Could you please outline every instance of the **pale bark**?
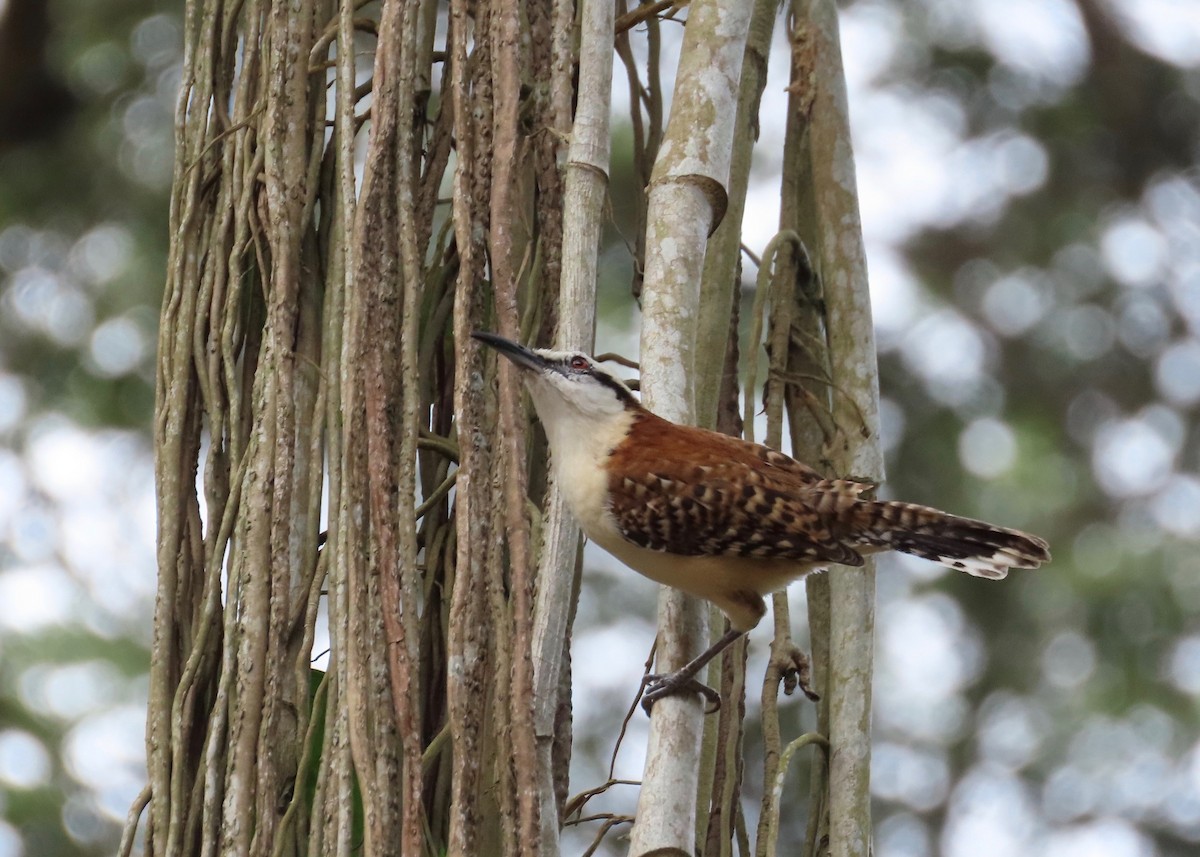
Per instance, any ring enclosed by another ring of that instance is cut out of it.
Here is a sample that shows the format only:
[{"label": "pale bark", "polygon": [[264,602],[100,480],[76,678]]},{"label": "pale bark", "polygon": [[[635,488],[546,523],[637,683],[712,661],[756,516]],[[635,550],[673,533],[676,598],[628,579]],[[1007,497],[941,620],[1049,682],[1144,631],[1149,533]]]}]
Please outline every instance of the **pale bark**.
[{"label": "pale bark", "polygon": [[[555,345],[559,349],[594,350],[596,283],[598,275],[598,251],[608,184],[614,5],[604,0],[584,0],[582,5],[579,60],[579,93],[571,134],[566,167],[563,220],[562,274],[559,286],[559,314]],[[577,585],[580,532],[567,508],[564,495],[552,472],[543,512],[543,537],[538,572],[539,588],[534,612],[533,645],[535,720],[540,773],[539,792],[542,855],[558,853],[560,809],[555,786],[554,752],[564,652]],[[565,19],[564,3],[558,3],[555,12]]]},{"label": "pale bark", "polygon": [[[827,414],[832,418],[821,434],[809,434],[810,443],[818,437],[832,473],[881,481],[884,465],[879,441],[878,380],[870,304],[835,3],[819,0],[797,8],[793,79],[803,82],[794,100],[803,118],[801,161],[794,170],[804,204],[797,217],[820,279],[827,346]],[[817,687],[823,694],[820,722],[830,741],[828,763],[818,762],[818,772],[827,774],[827,791],[815,796],[808,848],[823,854],[816,842],[828,836],[828,852],[835,857],[867,857],[871,850],[870,787],[870,726],[874,617],[874,562],[870,558],[862,569],[837,569],[809,585],[813,654],[821,673]],[[817,810],[827,800],[825,819]]]},{"label": "pale bark", "polygon": [[[691,6],[676,81],[672,111],[652,176],[647,214],[641,369],[643,402],[653,411],[678,422],[695,423],[693,386],[701,275],[708,237],[725,214],[731,151],[750,7],[735,0],[700,0]],[[692,854],[695,850],[697,777],[704,711],[698,698],[681,695],[664,698],[654,707],[646,764],[629,854]],[[675,590],[663,589],[659,601],[659,641],[656,660],[660,672],[678,669],[707,643],[707,606]]]},{"label": "pale bark", "polygon": [[[883,480],[882,448],[879,441],[878,378],[870,302],[838,28],[836,4],[831,0],[820,0],[810,7],[816,81],[809,131],[813,162],[813,195],[817,232],[817,263],[823,279],[828,330],[836,440],[829,452],[835,472],[873,480]],[[874,629],[874,562],[869,559],[864,569],[831,573],[830,650],[830,852],[833,857],[867,857],[871,852],[870,787],[870,732]]]},{"label": "pale bark", "polygon": [[[766,83],[772,36],[780,0],[755,0],[749,26],[737,108],[728,187],[728,212],[708,242],[703,274],[698,341],[708,343],[727,342],[726,348],[705,348],[696,358],[697,424],[737,434],[740,421],[737,414],[738,368],[738,306],[741,296],[742,223],[754,146],[759,132],[759,107]],[[741,640],[709,669],[709,684],[722,689],[724,702],[718,716],[707,718],[699,782],[697,838],[704,843],[704,854],[731,855],[741,806],[740,795],[743,770],[743,724],[745,713],[745,668],[747,641]],[[718,623],[725,620],[715,608],[709,613]]]}]

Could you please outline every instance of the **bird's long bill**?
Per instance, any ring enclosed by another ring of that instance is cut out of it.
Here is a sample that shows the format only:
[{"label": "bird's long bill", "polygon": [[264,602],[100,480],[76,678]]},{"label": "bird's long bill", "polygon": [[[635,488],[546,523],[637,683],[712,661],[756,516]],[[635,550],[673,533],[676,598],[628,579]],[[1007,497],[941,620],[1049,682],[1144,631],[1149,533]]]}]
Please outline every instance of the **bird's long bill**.
[{"label": "bird's long bill", "polygon": [[495,349],[520,367],[537,371],[545,368],[546,361],[539,355],[522,345],[492,333],[477,331],[470,334],[473,338]]}]

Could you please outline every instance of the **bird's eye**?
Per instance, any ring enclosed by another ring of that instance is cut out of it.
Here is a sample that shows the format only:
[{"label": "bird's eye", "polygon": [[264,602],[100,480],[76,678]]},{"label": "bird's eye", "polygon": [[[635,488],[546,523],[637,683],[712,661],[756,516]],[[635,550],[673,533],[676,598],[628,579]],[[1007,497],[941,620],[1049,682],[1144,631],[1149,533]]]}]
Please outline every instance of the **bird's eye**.
[{"label": "bird's eye", "polygon": [[588,360],[584,357],[580,355],[576,355],[570,359],[570,368],[577,371],[582,371],[588,369],[590,365]]}]

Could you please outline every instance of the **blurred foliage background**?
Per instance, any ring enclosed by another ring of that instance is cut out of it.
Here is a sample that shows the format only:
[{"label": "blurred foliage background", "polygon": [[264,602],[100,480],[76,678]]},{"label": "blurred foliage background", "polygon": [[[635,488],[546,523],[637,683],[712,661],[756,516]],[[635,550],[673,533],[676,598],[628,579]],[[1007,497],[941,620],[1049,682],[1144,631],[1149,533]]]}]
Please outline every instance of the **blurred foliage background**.
[{"label": "blurred foliage background", "polygon": [[[1046,569],[991,586],[917,561],[891,560],[880,572],[876,715],[877,855],[1179,855],[1196,853],[1200,836],[1200,273],[1200,18],[1187,0],[894,0],[846,3],[842,25],[881,360],[889,494],[1036,531],[1051,540],[1056,560]],[[150,449],[155,327],[163,273],[182,4],[163,0],[0,0],[0,857],[110,853],[128,806],[144,782],[142,733],[155,532]],[[589,551],[576,644],[576,788],[603,779],[617,721],[652,635],[651,590]],[[765,101],[744,241],[759,251],[774,231],[787,63],[777,51]],[[619,130],[612,177],[616,228],[608,250],[600,348],[631,350],[626,206],[633,165]],[[638,774],[636,722],[620,766]],[[792,701],[796,733],[812,714]]]}]

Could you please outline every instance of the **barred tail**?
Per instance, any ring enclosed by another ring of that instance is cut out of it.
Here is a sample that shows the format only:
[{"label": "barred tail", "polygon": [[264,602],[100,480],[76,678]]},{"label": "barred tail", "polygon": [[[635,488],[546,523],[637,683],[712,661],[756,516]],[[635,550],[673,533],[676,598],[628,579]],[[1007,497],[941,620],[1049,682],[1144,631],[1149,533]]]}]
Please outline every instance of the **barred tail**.
[{"label": "barred tail", "polygon": [[994,526],[985,522],[956,516],[929,507],[897,502],[870,502],[862,504],[859,523],[862,528],[856,534],[861,543],[898,551],[924,558],[978,577],[1002,580],[1010,568],[1036,568],[1050,559],[1048,544],[1040,538],[1024,532]]}]

